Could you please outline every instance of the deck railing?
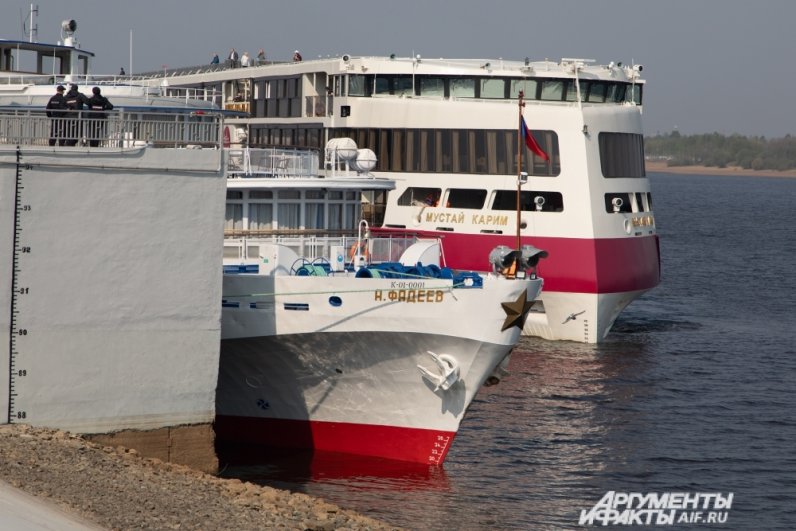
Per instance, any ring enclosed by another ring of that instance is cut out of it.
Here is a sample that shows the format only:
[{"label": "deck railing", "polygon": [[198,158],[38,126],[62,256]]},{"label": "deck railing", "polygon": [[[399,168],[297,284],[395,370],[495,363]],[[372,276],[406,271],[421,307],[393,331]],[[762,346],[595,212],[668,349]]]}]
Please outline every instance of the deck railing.
[{"label": "deck railing", "polygon": [[194,147],[219,148],[222,144],[221,128],[222,120],[220,114],[195,112],[163,113],[112,111],[106,112],[106,118],[97,118],[91,111],[63,111],[63,117],[47,117],[44,111],[34,110],[0,111],[0,144],[27,146],[73,146],[129,148],[146,146],[163,147]]}]

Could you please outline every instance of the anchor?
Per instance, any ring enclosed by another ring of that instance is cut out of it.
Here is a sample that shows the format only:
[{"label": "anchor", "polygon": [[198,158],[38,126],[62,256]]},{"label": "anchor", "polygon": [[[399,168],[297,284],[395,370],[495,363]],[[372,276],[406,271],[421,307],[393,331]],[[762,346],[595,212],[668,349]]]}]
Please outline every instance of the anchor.
[{"label": "anchor", "polygon": [[431,351],[427,351],[436,365],[439,372],[433,372],[420,365],[417,365],[423,378],[430,383],[435,386],[434,391],[438,391],[441,387],[445,392],[460,379],[460,370],[458,362],[453,356],[445,354],[438,355]]}]

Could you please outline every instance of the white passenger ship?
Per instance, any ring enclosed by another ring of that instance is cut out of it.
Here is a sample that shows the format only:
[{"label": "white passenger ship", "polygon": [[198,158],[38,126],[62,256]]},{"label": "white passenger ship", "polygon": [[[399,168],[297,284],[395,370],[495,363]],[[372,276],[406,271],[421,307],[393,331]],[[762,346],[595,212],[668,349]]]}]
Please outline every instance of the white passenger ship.
[{"label": "white passenger ship", "polygon": [[[484,383],[497,383],[520,334],[528,310],[542,288],[542,280],[534,274],[541,251],[524,248],[519,274],[505,275],[506,249],[493,253],[494,273],[485,274],[457,272],[440,266],[440,241],[371,237],[365,220],[358,223],[361,198],[394,188],[394,182],[369,176],[368,170],[376,161],[368,151],[358,151],[352,142],[331,141],[323,159],[329,169],[325,178],[318,178],[319,152],[291,149],[231,150],[233,163],[239,161],[240,170],[228,174],[227,211],[231,222],[226,229],[221,352],[215,428],[219,442],[310,449],[441,465],[471,402]],[[342,171],[336,161],[342,150],[360,171]]]},{"label": "white passenger ship", "polygon": [[[374,174],[396,180],[396,189],[388,194],[385,215],[374,232],[405,232],[444,240],[445,263],[453,268],[488,270],[488,251],[499,244],[515,247],[518,225],[522,241],[550,252],[541,272],[546,277],[545,291],[526,324],[526,333],[552,339],[597,342],[605,338],[618,314],[633,300],[660,282],[659,248],[649,183],[645,174],[642,123],[642,65],[596,65],[591,60],[529,61],[344,56],[293,63],[276,63],[240,68],[225,65],[187,68],[150,75],[149,84],[214,91],[214,102],[225,109],[247,113],[235,123],[245,129],[250,146],[306,146],[320,148],[331,138],[350,137],[379,156]],[[516,103],[521,92],[526,96],[522,116],[549,162],[527,149],[522,169],[517,167],[518,116]],[[528,181],[522,185],[519,218],[516,207],[517,181],[523,171]]]}]

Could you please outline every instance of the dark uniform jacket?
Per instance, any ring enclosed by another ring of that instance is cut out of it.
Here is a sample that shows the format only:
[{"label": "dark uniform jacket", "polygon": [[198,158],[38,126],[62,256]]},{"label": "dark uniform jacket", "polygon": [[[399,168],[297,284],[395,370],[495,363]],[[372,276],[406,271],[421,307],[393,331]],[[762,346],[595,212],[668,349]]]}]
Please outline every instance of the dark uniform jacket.
[{"label": "dark uniform jacket", "polygon": [[106,118],[106,113],[101,111],[113,110],[113,106],[108,99],[100,94],[95,94],[90,98],[88,98],[86,105],[91,112],[89,117],[96,118]]},{"label": "dark uniform jacket", "polygon": [[59,92],[52,96],[48,102],[46,106],[47,111],[46,113],[48,117],[62,117],[66,114],[63,110],[67,109],[67,104],[64,95]]},{"label": "dark uniform jacket", "polygon": [[65,98],[67,105],[70,110],[82,110],[87,102],[88,100],[84,94],[80,92],[75,87],[71,87],[65,96]]}]

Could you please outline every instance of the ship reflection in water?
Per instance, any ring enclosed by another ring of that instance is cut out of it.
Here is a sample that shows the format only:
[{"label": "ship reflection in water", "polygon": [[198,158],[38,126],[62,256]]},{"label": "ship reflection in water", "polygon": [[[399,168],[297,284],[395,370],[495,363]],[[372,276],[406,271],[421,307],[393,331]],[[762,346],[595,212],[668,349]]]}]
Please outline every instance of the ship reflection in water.
[{"label": "ship reflection in water", "polygon": [[223,475],[312,495],[400,526],[426,529],[507,527],[525,527],[534,521],[573,526],[581,508],[587,508],[606,491],[594,480],[622,473],[626,456],[632,456],[639,439],[632,443],[614,435],[614,427],[638,426],[641,430],[649,420],[632,403],[649,391],[644,344],[627,341],[594,345],[566,342],[552,342],[524,337],[512,356],[509,376],[496,386],[482,389],[471,406],[443,468],[325,453],[277,453],[261,450],[246,457],[240,450],[220,449]]},{"label": "ship reflection in water", "polygon": [[309,488],[303,488],[302,485],[322,484],[339,484],[347,488],[360,488],[383,491],[396,490],[430,490],[445,491],[450,487],[445,470],[441,467],[380,458],[321,451],[247,447],[236,445],[226,445],[216,448],[223,467],[220,475],[293,491],[298,491],[318,495]]}]

